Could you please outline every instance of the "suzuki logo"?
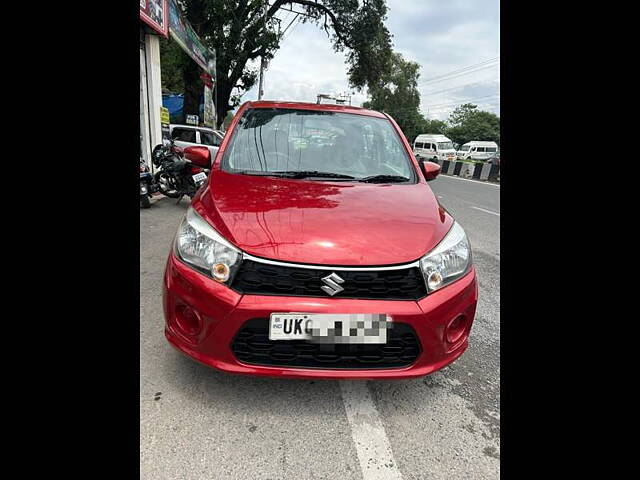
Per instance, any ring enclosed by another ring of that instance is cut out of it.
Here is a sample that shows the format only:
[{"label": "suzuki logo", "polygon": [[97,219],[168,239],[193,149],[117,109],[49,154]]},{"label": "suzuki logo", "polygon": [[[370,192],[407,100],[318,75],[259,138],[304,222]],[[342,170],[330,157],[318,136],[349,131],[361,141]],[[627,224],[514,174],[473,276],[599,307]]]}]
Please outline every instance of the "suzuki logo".
[{"label": "suzuki logo", "polygon": [[338,293],[344,290],[344,288],[338,284],[344,283],[343,279],[335,273],[331,274],[321,279],[326,285],[321,287],[323,291],[331,296],[333,296]]}]

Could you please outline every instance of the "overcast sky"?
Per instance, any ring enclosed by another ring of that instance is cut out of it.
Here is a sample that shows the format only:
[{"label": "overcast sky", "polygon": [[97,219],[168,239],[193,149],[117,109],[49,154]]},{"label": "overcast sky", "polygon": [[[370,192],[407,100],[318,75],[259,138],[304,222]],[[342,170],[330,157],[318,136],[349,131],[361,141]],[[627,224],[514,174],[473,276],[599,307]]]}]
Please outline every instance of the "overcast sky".
[{"label": "overcast sky", "polygon": [[[494,112],[499,115],[499,0],[386,0],[389,10],[386,25],[393,37],[394,48],[407,59],[421,64],[419,86],[421,97],[421,112],[430,118],[445,119],[458,104],[469,102],[475,103],[482,109]],[[334,93],[349,92],[344,56],[334,53],[325,32],[314,25],[295,22],[289,30],[280,48],[265,74],[264,99],[290,100],[315,102],[317,93]],[[367,100],[366,90],[352,95],[352,104],[358,106]],[[243,96],[243,101],[257,100],[257,84]],[[293,19],[294,13],[280,12],[284,27]]]}]

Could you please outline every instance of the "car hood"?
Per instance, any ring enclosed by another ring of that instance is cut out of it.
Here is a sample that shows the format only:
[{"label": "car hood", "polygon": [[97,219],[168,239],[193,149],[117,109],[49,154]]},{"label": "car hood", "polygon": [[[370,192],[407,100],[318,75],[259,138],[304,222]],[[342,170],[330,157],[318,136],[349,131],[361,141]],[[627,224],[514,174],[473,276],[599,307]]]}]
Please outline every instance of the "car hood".
[{"label": "car hood", "polygon": [[241,250],[255,256],[288,262],[340,266],[368,266],[401,264],[416,260],[435,247],[450,229],[454,219],[439,204],[431,189],[424,183],[413,184],[373,184],[299,180],[231,174],[219,170],[213,172],[207,186],[194,201],[193,206],[222,235]]}]

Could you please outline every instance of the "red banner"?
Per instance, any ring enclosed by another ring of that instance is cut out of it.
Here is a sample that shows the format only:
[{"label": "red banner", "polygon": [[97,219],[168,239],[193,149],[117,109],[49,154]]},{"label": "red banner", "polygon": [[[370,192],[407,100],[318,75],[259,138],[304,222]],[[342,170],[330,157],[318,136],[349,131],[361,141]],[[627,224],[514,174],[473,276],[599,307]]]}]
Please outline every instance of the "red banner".
[{"label": "red banner", "polygon": [[210,88],[213,88],[213,81],[212,77],[208,73],[204,72],[200,75],[200,79],[202,80],[203,84]]},{"label": "red banner", "polygon": [[168,37],[169,28],[168,7],[167,0],[140,0],[140,19],[165,38]]}]

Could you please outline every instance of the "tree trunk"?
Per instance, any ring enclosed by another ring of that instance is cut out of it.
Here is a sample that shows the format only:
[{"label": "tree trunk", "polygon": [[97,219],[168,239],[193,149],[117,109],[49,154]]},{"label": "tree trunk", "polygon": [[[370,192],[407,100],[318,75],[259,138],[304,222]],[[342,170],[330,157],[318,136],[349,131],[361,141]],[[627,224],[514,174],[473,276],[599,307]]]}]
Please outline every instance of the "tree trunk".
[{"label": "tree trunk", "polygon": [[184,66],[183,75],[185,89],[184,96],[183,117],[182,122],[186,124],[186,115],[199,115],[200,97],[203,93],[204,86],[200,77],[201,73],[201,69],[195,62],[191,61]]},{"label": "tree trunk", "polygon": [[217,83],[215,95],[216,95],[215,102],[217,122],[216,128],[220,129],[224,121],[228,111],[231,110],[229,105],[229,101],[231,94],[232,88],[229,87],[228,82],[224,79],[223,79]]}]

